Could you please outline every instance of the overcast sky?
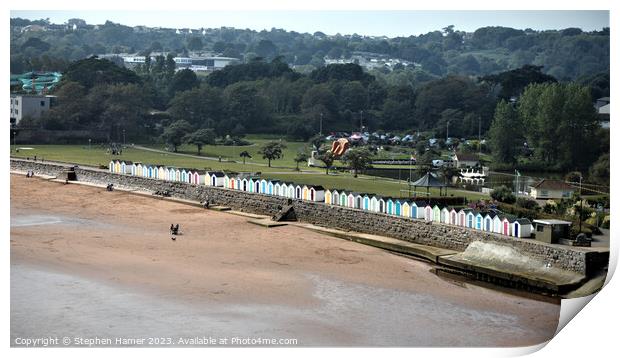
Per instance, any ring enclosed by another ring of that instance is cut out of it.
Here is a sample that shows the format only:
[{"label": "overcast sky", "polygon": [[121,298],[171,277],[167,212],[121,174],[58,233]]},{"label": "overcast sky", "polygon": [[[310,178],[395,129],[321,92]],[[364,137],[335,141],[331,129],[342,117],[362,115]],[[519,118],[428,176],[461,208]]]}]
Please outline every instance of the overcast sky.
[{"label": "overcast sky", "polygon": [[63,23],[72,18],[82,18],[90,24],[101,24],[108,20],[130,26],[143,25],[151,27],[159,26],[173,28],[214,28],[226,26],[244,29],[247,28],[259,31],[264,29],[281,28],[290,31],[313,33],[319,31],[329,34],[337,34],[384,35],[388,37],[417,35],[455,24],[455,29],[470,32],[485,26],[503,26],[521,29],[530,28],[536,30],[559,29],[570,27],[578,27],[586,31],[599,30],[609,26],[609,11],[582,11],[554,10],[512,11],[508,10],[494,11],[145,11],[116,11],[106,10],[58,11],[28,11],[11,11],[11,16],[32,19],[50,18],[51,23]]}]

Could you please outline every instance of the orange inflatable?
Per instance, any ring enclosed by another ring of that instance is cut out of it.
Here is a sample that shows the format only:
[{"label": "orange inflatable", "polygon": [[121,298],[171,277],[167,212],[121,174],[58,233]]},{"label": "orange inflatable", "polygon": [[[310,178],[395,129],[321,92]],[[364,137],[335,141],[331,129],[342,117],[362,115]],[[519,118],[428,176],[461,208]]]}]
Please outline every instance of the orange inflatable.
[{"label": "orange inflatable", "polygon": [[332,143],[332,146],[331,151],[335,157],[339,157],[343,155],[348,149],[350,145],[348,140],[345,138],[340,138]]}]

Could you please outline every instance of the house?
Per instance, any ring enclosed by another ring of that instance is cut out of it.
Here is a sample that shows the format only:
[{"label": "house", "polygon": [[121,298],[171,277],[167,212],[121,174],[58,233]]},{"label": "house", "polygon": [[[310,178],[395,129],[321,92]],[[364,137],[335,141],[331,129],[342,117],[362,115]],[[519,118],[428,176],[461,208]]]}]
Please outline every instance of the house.
[{"label": "house", "polygon": [[455,153],[452,158],[456,168],[466,168],[475,167],[479,165],[479,159],[477,155],[476,154],[468,153]]},{"label": "house", "polygon": [[512,231],[513,235],[512,236],[521,238],[524,237],[530,237],[531,235],[531,229],[532,225],[529,219],[524,218],[520,218],[515,220],[512,227]]},{"label": "house", "polygon": [[[26,117],[37,119],[41,117],[42,114],[50,109],[54,105],[55,97],[56,96],[24,94],[10,94],[10,126],[18,126],[22,119]],[[34,81],[31,81],[31,88],[36,87]]]},{"label": "house", "polygon": [[[223,172],[219,171],[213,171],[207,173],[209,180],[207,185],[212,186],[219,187],[223,187],[224,185],[224,181],[225,175]],[[184,171],[182,171],[181,175],[183,176]],[[182,181],[186,181],[183,179],[182,177]]]},{"label": "house", "polygon": [[571,185],[565,182],[560,180],[548,179],[544,179],[534,185],[530,187],[530,196],[536,199],[552,199],[571,198],[575,192],[575,188]]}]

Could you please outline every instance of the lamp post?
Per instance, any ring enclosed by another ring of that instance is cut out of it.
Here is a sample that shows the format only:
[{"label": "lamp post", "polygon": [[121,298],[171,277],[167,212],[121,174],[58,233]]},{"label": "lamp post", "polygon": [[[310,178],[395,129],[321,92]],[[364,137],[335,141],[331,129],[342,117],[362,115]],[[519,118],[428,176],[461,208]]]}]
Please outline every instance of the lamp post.
[{"label": "lamp post", "polygon": [[579,222],[579,231],[581,234],[582,230],[582,222],[583,208],[582,189],[582,176],[580,176],[579,181],[579,195],[580,203]]},{"label": "lamp post", "polygon": [[448,144],[449,136],[449,124],[450,122],[449,119],[446,123],[446,145]]},{"label": "lamp post", "polygon": [[363,131],[363,110],[360,110],[360,133],[364,132]]},{"label": "lamp post", "polygon": [[91,140],[89,137],[88,141],[89,145],[88,148],[90,152],[91,149]]},{"label": "lamp post", "polygon": [[323,119],[323,113],[320,113],[320,126],[319,135],[323,136],[322,135]]},{"label": "lamp post", "polygon": [[14,131],[13,132],[13,146],[16,151],[16,133],[18,132]]},{"label": "lamp post", "polygon": [[125,129],[123,129],[123,146],[127,145],[126,144],[125,137]]}]

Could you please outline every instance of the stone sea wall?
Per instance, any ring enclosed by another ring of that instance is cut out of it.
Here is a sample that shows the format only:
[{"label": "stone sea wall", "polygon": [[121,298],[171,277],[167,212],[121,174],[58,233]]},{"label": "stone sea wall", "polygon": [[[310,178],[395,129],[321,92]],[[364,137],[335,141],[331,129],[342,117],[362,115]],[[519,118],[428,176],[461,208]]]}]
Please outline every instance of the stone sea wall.
[{"label": "stone sea wall", "polygon": [[[410,242],[461,251],[465,250],[472,241],[491,241],[495,243],[509,245],[522,253],[551,264],[555,267],[580,273],[587,274],[591,266],[598,265],[604,260],[598,253],[572,247],[546,244],[530,239],[521,239],[482,232],[466,228],[437,223],[430,223],[423,220],[406,218],[307,201],[292,200],[296,216],[301,221],[316,225],[350,231],[387,236]],[[106,171],[91,169],[77,168],[76,173],[79,181],[103,184],[114,183],[114,186],[151,191],[169,191],[172,197],[190,200],[201,201],[209,200],[214,205],[229,206],[235,210],[271,216],[279,211],[278,207],[287,204],[287,198],[207,186],[165,181],[110,173]],[[15,159],[11,159],[11,170],[24,171],[32,170],[36,173],[58,176],[70,165],[51,164]]]}]

